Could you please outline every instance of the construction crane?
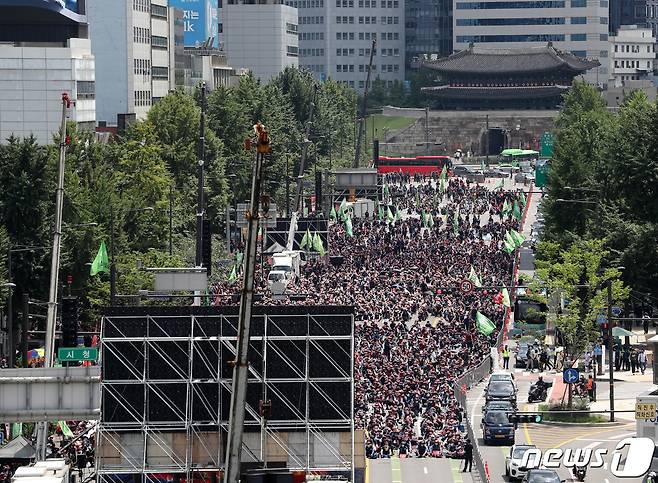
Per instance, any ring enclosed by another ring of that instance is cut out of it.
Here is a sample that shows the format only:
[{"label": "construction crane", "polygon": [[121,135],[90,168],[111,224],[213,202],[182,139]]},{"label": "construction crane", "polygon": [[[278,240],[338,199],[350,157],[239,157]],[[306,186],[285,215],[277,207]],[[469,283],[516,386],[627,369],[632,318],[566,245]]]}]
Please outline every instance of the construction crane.
[{"label": "construction crane", "polygon": [[[240,483],[240,470],[247,387],[247,380],[249,368],[247,356],[250,337],[251,314],[253,305],[254,285],[254,278],[256,267],[257,238],[259,215],[259,207],[262,178],[262,169],[265,157],[271,150],[269,135],[265,128],[260,122],[254,126],[256,149],[256,159],[253,167],[250,210],[245,214],[248,226],[245,254],[243,284],[241,292],[237,336],[237,345],[236,358],[233,362],[233,372],[231,402],[226,450],[224,483]],[[252,140],[248,138],[245,142],[245,149],[250,150],[252,145]]]},{"label": "construction crane", "polygon": [[360,160],[360,152],[364,130],[364,124],[366,115],[367,99],[372,69],[374,53],[376,48],[376,40],[373,40],[370,55],[366,79],[365,87],[363,95],[361,111],[359,117],[359,128],[356,143],[354,163],[353,167],[358,169]]},{"label": "construction crane", "polygon": [[310,139],[313,120],[315,112],[315,104],[317,97],[317,84],[314,88],[313,100],[310,106],[308,119],[306,123],[299,169],[299,174],[297,178],[297,182],[294,207],[291,216],[290,224],[286,247],[287,252],[293,250],[294,240],[294,236],[297,229],[297,221],[300,215],[303,211],[303,199],[302,195],[305,164],[308,152],[308,147],[311,143]]}]

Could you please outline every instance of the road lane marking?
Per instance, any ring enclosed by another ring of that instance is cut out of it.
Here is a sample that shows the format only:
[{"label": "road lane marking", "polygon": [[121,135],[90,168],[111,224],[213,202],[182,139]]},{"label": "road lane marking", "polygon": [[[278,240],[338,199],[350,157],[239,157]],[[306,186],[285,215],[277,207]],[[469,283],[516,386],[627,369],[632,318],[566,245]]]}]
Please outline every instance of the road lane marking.
[{"label": "road lane marking", "polygon": [[424,474],[428,474],[428,470],[426,466],[423,467]]},{"label": "road lane marking", "polygon": [[366,458],[365,463],[366,463],[365,468],[365,483],[370,483],[369,478],[369,458]]},{"label": "road lane marking", "polygon": [[391,458],[391,482],[394,483],[401,483],[402,479],[401,478],[401,470],[400,459],[395,457]]},{"label": "road lane marking", "polygon": [[593,449],[598,446],[602,444],[604,442],[600,441],[596,441],[594,442],[593,442],[584,447],[583,449]]},{"label": "road lane marking", "polygon": [[621,427],[632,426],[636,423],[629,423],[629,424],[614,428],[610,428],[592,432],[579,436],[574,437],[566,440],[556,445],[555,448],[559,448],[567,444],[579,440],[582,436],[586,436],[595,435],[615,431],[619,431]]},{"label": "road lane marking", "polygon": [[[525,434],[527,444],[532,444],[532,439],[529,432],[527,423],[523,423],[524,434]],[[527,403],[524,407],[524,411],[528,411],[528,407]]]},{"label": "road lane marking", "polygon": [[450,459],[451,468],[452,472],[452,478],[454,483],[463,483],[463,479],[462,474],[460,468],[461,464],[461,460]]}]

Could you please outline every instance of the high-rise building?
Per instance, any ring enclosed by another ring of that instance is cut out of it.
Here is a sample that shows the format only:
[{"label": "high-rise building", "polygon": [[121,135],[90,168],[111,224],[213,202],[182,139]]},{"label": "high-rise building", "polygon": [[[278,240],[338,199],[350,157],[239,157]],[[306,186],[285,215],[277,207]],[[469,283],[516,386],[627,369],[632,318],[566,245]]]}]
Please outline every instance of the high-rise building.
[{"label": "high-rise building", "polygon": [[610,19],[609,26],[611,35],[616,34],[622,25],[634,25],[651,29],[653,36],[658,38],[658,0],[610,0]]},{"label": "high-rise building", "polygon": [[87,34],[87,23],[84,0],[68,0],[64,7],[63,2],[52,0],[26,2],[22,0],[1,0],[0,5],[0,142],[4,142],[11,135],[22,137],[34,135],[38,142],[45,144],[53,142],[53,134],[60,130],[62,106],[61,96],[65,91],[73,102],[68,113],[70,120],[77,122],[80,128],[94,129],[95,123],[95,64]]},{"label": "high-rise building", "polygon": [[610,36],[610,76],[615,87],[622,87],[629,81],[647,80],[650,74],[653,74],[656,60],[656,40],[650,28],[642,28],[632,25],[621,25],[616,36]]},{"label": "high-rise building", "polygon": [[364,90],[373,39],[377,41],[373,59],[373,66],[371,80],[380,79],[390,86],[396,81],[402,82],[404,78],[405,62],[405,9],[404,0],[295,0],[291,3],[299,8],[300,65],[307,67],[321,80],[330,77],[360,91]]},{"label": "high-rise building", "polygon": [[608,78],[608,0],[456,0],[453,13],[454,51],[466,50],[472,42],[479,48],[504,49],[517,49],[545,45],[549,42],[558,50],[570,52],[579,57],[600,60],[601,66],[590,71],[584,77],[593,84],[605,85]]},{"label": "high-rise building", "polygon": [[173,47],[170,37],[170,15],[167,0],[88,0],[88,15],[92,50],[97,60],[97,120],[108,125],[122,124],[126,121],[144,118],[152,105],[169,92],[172,71],[170,51]]},{"label": "high-rise building", "polygon": [[418,60],[433,60],[447,56],[453,53],[452,45],[453,41],[452,18],[453,0],[405,0],[405,15],[406,59],[408,64]]},{"label": "high-rise building", "polygon": [[276,75],[288,66],[295,67],[299,66],[298,21],[298,12],[296,8],[279,0],[229,0],[220,7],[220,43],[234,69],[245,69],[251,71],[255,77],[265,81]]}]

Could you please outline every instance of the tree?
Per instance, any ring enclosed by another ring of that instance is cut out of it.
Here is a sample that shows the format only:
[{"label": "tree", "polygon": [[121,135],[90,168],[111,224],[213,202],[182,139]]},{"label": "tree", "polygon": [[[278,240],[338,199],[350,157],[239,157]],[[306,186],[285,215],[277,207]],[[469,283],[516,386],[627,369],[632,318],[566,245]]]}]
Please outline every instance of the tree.
[{"label": "tree", "polygon": [[573,357],[579,357],[600,336],[598,327],[595,323],[597,314],[601,313],[607,305],[606,284],[609,279],[613,284],[613,303],[621,303],[629,297],[629,290],[620,279],[621,272],[615,268],[610,268],[609,263],[610,252],[604,249],[604,240],[586,240],[573,243],[567,250],[562,250],[555,242],[541,242],[538,249],[537,278],[548,288],[550,293],[559,292],[568,302],[565,312],[557,315],[557,325],[566,340],[566,352]]}]

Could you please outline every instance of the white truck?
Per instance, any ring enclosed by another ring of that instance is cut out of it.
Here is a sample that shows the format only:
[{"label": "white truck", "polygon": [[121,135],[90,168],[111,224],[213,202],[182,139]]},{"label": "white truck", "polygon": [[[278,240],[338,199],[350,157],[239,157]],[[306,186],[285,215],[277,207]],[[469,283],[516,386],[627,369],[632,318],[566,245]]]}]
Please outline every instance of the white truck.
[{"label": "white truck", "polygon": [[31,466],[19,467],[12,478],[12,483],[69,483],[69,467],[64,459],[56,458],[38,462]]},{"label": "white truck", "polygon": [[299,251],[282,251],[284,252],[274,254],[273,256],[272,267],[268,276],[268,283],[271,289],[275,282],[280,284],[287,285],[292,280],[300,275],[301,256]]}]

